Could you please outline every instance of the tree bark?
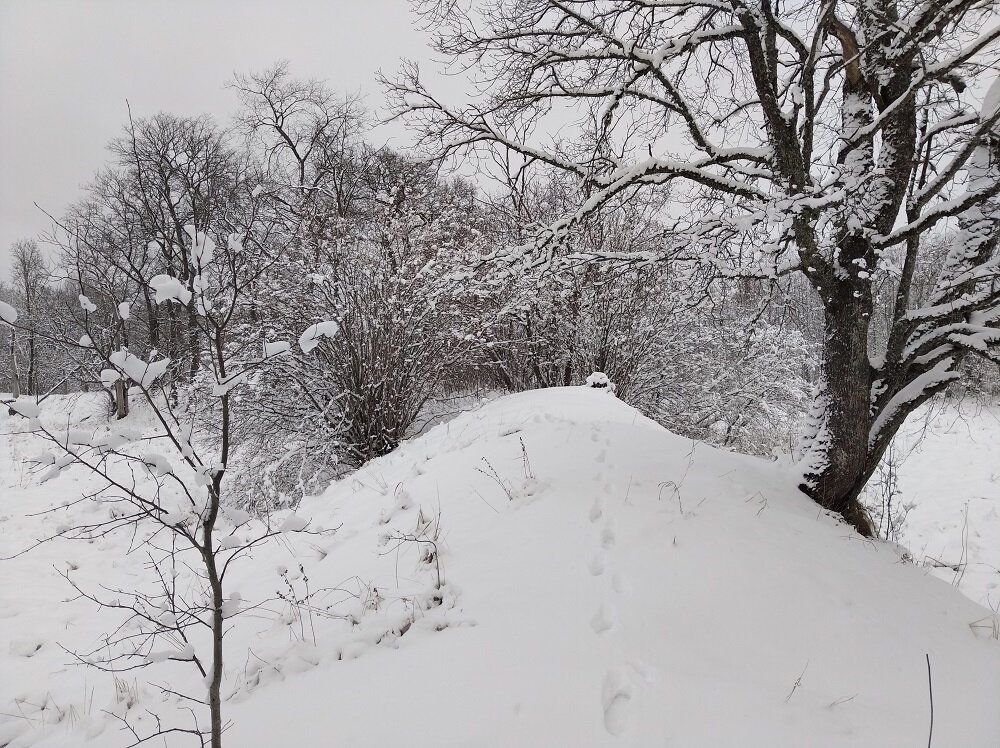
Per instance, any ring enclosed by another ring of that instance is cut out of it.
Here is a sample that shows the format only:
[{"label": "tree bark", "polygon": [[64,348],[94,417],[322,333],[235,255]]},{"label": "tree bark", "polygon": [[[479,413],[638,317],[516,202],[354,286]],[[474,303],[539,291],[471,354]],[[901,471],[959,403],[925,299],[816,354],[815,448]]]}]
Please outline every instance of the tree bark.
[{"label": "tree bark", "polygon": [[873,302],[870,293],[859,293],[855,282],[846,280],[838,283],[824,298],[824,316],[823,385],[819,394],[822,420],[812,446],[818,458],[801,489],[823,507],[841,515],[864,536],[872,536],[873,528],[859,497],[878,460],[873,463],[869,448],[869,431],[872,418],[870,396],[872,373],[868,355],[868,336]]},{"label": "tree bark", "polygon": [[124,418],[128,415],[128,390],[123,379],[118,379],[114,384],[115,401],[116,411],[116,419],[120,420]]}]

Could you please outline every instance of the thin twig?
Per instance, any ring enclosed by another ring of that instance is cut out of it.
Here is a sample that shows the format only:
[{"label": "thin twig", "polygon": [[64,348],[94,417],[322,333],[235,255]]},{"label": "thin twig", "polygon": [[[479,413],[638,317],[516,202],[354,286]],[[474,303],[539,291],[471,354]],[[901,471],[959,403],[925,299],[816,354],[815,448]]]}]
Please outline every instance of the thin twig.
[{"label": "thin twig", "polygon": [[929,652],[925,654],[928,676],[929,699],[930,707],[930,722],[928,738],[928,748],[931,748],[933,731],[934,715],[933,692],[932,684],[931,667],[929,656]]}]

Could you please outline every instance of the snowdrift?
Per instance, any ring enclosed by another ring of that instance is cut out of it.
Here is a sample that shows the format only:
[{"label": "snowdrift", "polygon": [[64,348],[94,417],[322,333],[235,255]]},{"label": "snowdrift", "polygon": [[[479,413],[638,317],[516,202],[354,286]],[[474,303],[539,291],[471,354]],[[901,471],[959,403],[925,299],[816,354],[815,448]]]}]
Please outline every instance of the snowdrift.
[{"label": "snowdrift", "polygon": [[[774,463],[713,449],[671,434],[602,390],[569,387],[505,397],[439,426],[297,507],[288,528],[322,530],[318,535],[289,531],[236,566],[227,588],[240,594],[243,608],[227,636],[227,744],[238,748],[272,746],[926,746],[930,721],[927,659],[933,685],[933,746],[987,747],[1000,745],[1000,650],[990,613],[900,557],[897,547],[863,540],[797,492],[790,471]],[[11,644],[0,649],[0,746],[123,746],[133,742],[119,719],[148,728],[147,712],[191,726],[184,704],[155,686],[199,694],[200,680],[186,663],[161,663],[119,679],[75,664],[65,651],[90,649],[120,618],[73,597],[58,571],[69,567],[80,586],[141,584],[152,574],[125,537],[86,544],[52,542],[0,565],[0,640]],[[33,437],[18,436],[1,445],[0,555],[7,556],[74,512],[100,511],[86,503],[41,516],[27,516],[85,493],[91,479],[73,468],[39,487],[16,466]],[[0,431],[10,431],[14,421],[3,414]]]}]

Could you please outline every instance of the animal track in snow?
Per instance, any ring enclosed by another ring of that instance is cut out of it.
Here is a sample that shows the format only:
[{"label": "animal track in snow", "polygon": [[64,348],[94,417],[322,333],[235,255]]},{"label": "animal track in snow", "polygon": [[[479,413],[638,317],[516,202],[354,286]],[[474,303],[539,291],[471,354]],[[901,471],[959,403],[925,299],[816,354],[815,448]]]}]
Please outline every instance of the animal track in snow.
[{"label": "animal track in snow", "polygon": [[594,555],[588,565],[588,568],[591,574],[595,576],[599,576],[603,574],[605,570],[605,558],[603,553],[599,550]]},{"label": "animal track in snow", "polygon": [[609,519],[602,531],[601,536],[601,544],[605,549],[609,549],[615,546],[616,537],[613,525]]},{"label": "animal track in snow", "polygon": [[655,674],[653,669],[645,663],[640,661],[629,661],[629,666],[632,670],[637,675],[646,683],[652,683],[655,679]]},{"label": "animal track in snow", "polygon": [[602,689],[602,702],[605,728],[612,735],[619,736],[627,730],[630,723],[634,690],[627,674],[621,670],[611,670],[605,677]]},{"label": "animal track in snow", "polygon": [[599,497],[596,497],[589,513],[589,518],[591,522],[597,522],[603,515],[603,503]]},{"label": "animal track in snow", "polygon": [[612,587],[616,593],[623,595],[627,595],[631,593],[631,585],[626,576],[619,572],[616,572],[612,578]]},{"label": "animal track in snow", "polygon": [[596,634],[602,634],[612,628],[615,622],[615,612],[613,606],[607,603],[602,604],[591,620],[591,627]]}]

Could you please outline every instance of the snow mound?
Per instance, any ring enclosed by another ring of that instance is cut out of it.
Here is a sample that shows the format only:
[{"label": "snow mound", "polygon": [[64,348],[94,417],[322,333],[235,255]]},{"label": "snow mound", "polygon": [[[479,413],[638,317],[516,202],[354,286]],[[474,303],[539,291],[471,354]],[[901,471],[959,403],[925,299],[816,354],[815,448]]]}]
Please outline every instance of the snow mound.
[{"label": "snow mound", "polygon": [[[350,745],[521,746],[681,745],[686,746],[914,745],[926,742],[929,718],[926,656],[931,659],[935,702],[934,741],[941,745],[989,746],[1000,736],[1000,644],[969,626],[989,613],[900,558],[892,546],[864,541],[794,490],[794,476],[771,463],[720,451],[672,435],[619,400],[588,388],[566,388],[509,396],[440,426],[367,467],[299,510],[317,516],[337,506],[347,528],[354,512],[378,513],[386,528],[408,528],[418,512],[440,518],[440,565],[454,600],[447,630],[398,639],[368,656],[318,667],[232,709],[234,739],[239,745],[308,744],[321,734]],[[359,561],[333,548],[326,561],[346,571]],[[300,718],[272,723],[268,710]],[[411,561],[400,564],[399,576],[415,571]]]},{"label": "snow mound", "polygon": [[[671,434],[606,392],[581,386],[507,396],[440,425],[277,518],[289,531],[235,565],[227,582],[232,628],[227,636],[226,744],[252,748],[275,745],[426,746],[879,746],[927,744],[929,721],[927,657],[932,665],[935,746],[994,746],[1000,729],[1000,642],[977,623],[991,614],[898,555],[895,546],[864,541],[795,490],[793,474],[778,464],[713,449]],[[0,701],[13,701],[34,720],[0,718],[0,736],[12,745],[67,745],[67,734],[90,746],[119,746],[131,742],[113,721],[99,721],[108,700],[87,692],[94,707],[46,729],[31,705],[53,702],[65,714],[101,674],[71,667],[59,646],[84,650],[117,620],[70,602],[50,570],[72,556],[75,579],[110,585],[149,572],[140,557],[130,561],[128,537],[92,545],[47,545],[7,563],[14,578],[35,579],[31,596],[19,585],[0,587],[0,638],[19,644],[0,650]],[[63,501],[86,486],[70,468],[46,484],[4,493],[0,555],[9,555],[14,540],[41,536],[30,522],[65,520],[28,518],[55,491]],[[128,675],[140,681],[124,706],[109,696],[114,714],[165,713],[172,702],[142,679],[195,693],[199,682],[173,654],[166,661]],[[14,450],[37,455],[41,445],[24,443]]]}]

